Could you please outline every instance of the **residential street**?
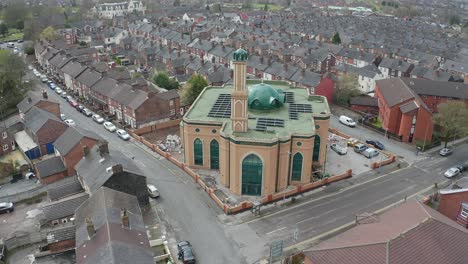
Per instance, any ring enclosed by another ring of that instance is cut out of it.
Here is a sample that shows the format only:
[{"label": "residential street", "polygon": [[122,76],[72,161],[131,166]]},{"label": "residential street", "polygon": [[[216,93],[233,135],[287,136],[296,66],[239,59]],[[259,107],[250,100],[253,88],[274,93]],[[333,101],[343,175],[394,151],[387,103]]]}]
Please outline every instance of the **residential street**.
[{"label": "residential street", "polygon": [[[40,87],[46,90],[51,98],[61,103],[61,110],[68,118],[72,118],[79,127],[93,131],[109,142],[110,150],[119,150],[129,158],[133,157],[136,163],[147,178],[148,183],[154,184],[160,190],[161,196],[158,200],[159,208],[163,213],[162,220],[169,224],[169,230],[173,231],[177,240],[187,240],[192,243],[197,259],[200,263],[230,263],[235,264],[244,263],[239,253],[238,247],[225,235],[224,230],[217,220],[216,215],[222,213],[216,204],[200,189],[191,180],[188,176],[182,175],[182,171],[163,158],[158,159],[144,149],[131,142],[126,142],[122,140],[114,133],[109,132],[102,126],[77,111],[45,85],[41,83]],[[173,234],[168,234],[169,239]],[[170,241],[174,246],[174,241]],[[40,89],[35,92],[39,93]]]}]

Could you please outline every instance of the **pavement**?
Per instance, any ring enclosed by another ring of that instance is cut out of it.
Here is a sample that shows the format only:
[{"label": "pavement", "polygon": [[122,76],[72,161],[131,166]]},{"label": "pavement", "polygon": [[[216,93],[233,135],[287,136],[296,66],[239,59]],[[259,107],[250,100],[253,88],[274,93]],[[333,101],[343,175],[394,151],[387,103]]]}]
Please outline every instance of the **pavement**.
[{"label": "pavement", "polygon": [[190,176],[165,159],[134,140],[126,141],[121,140],[115,133],[108,132],[103,126],[96,123],[73,108],[62,98],[44,84],[38,83],[35,91],[38,95],[42,89],[47,90],[50,98],[60,102],[61,110],[67,117],[73,119],[79,127],[95,132],[109,142],[110,151],[117,150],[129,158],[133,157],[136,163],[147,178],[147,182],[158,187],[161,196],[158,200],[158,209],[160,217],[167,225],[167,237],[173,237],[172,243],[182,240],[189,240],[193,246],[198,263],[216,263],[237,264],[246,263],[244,259],[239,253],[239,248],[227,235],[221,223],[217,220],[216,215],[222,213],[218,206],[193,181]]}]

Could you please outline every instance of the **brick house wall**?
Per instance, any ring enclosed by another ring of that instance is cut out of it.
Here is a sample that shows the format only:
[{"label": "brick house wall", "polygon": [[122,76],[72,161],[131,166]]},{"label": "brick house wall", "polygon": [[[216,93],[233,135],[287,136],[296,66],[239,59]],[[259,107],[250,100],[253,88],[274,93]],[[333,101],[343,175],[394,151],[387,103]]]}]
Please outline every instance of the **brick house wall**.
[{"label": "brick house wall", "polygon": [[62,172],[57,173],[44,178],[42,178],[38,170],[35,170],[39,173],[37,173],[37,177],[41,183],[42,184],[49,184],[63,179],[67,177],[68,175],[66,170]]},{"label": "brick house wall", "polygon": [[72,150],[67,153],[62,159],[66,168],[67,168],[67,172],[68,176],[76,175],[75,165],[82,159],[84,155],[83,150],[83,146],[88,146],[89,149],[93,149],[91,148],[96,145],[98,142],[97,140],[85,137],[75,146],[74,146]]},{"label": "brick house wall", "polygon": [[[420,97],[427,106],[434,112],[438,112],[438,110],[437,108],[439,104],[449,101],[447,97],[443,97],[426,95],[420,95]],[[468,99],[464,99],[466,105],[467,104],[468,106]],[[459,99],[455,99],[453,100],[457,100]]]},{"label": "brick house wall", "polygon": [[75,240],[73,239],[69,239],[71,240],[66,240],[54,243],[48,245],[48,249],[53,253],[57,252],[61,252],[68,249],[76,247],[75,246]]},{"label": "brick house wall", "polygon": [[314,94],[319,95],[325,96],[327,99],[329,104],[331,104],[333,101],[334,87],[334,83],[330,78],[326,77],[324,78],[323,78],[314,90]]},{"label": "brick house wall", "polygon": [[357,105],[351,105],[350,108],[356,111],[368,113],[378,113],[379,109],[378,107],[369,106]]},{"label": "brick house wall", "polygon": [[426,109],[424,107],[420,107],[418,113],[415,129],[413,138],[419,140],[425,140],[428,142],[430,142],[432,138],[433,130],[432,114]]},{"label": "brick house wall", "polygon": [[[180,105],[180,98],[174,99],[174,105],[170,107],[170,101],[163,100],[157,96],[153,93],[148,93],[148,98],[140,107],[135,110],[135,117],[137,124],[137,126],[144,123],[161,119],[168,118],[176,118],[179,114],[176,107],[178,105]],[[175,111],[172,115],[170,109],[175,109]]]},{"label": "brick house wall", "polygon": [[439,204],[437,210],[444,215],[451,219],[455,221],[456,220],[460,210],[460,206],[462,202],[464,202],[468,201],[468,191],[464,191],[464,192],[453,193],[447,194],[440,194]]},{"label": "brick house wall", "polygon": [[[15,143],[14,138],[11,134],[6,131],[0,131],[0,156],[10,153],[15,147]],[[4,149],[5,147],[5,151]]]}]

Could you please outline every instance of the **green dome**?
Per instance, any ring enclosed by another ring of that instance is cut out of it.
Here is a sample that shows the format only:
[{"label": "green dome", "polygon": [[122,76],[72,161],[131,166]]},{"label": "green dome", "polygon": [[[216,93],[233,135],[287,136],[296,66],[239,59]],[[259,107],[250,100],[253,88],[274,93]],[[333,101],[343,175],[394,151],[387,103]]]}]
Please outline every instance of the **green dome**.
[{"label": "green dome", "polygon": [[248,52],[245,50],[241,48],[240,48],[234,52],[233,55],[233,60],[236,61],[246,61],[248,58]]},{"label": "green dome", "polygon": [[267,84],[262,83],[247,87],[249,91],[248,98],[248,105],[250,109],[257,110],[272,110],[280,108],[283,104],[285,100],[285,95],[281,90],[277,90]]}]

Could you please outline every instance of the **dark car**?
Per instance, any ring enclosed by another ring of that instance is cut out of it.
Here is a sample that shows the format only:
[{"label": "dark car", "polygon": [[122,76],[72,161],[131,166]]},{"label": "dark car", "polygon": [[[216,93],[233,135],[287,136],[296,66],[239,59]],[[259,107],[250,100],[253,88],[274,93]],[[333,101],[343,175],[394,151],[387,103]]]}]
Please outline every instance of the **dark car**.
[{"label": "dark car", "polygon": [[195,264],[196,262],[195,258],[191,244],[187,241],[182,241],[177,244],[178,252],[178,259],[182,261],[185,264]]},{"label": "dark car", "polygon": [[378,141],[376,140],[366,140],[366,143],[371,145],[378,149],[383,150],[385,149],[384,145]]},{"label": "dark car", "polygon": [[77,105],[76,108],[77,111],[81,112],[86,108],[82,105]]},{"label": "dark car", "polygon": [[439,153],[442,156],[448,156],[452,154],[453,153],[453,149],[449,148],[444,148],[440,150]]},{"label": "dark car", "polygon": [[13,203],[9,202],[4,202],[0,203],[0,214],[6,213],[10,213],[10,212],[14,211],[14,207]]},{"label": "dark car", "polygon": [[460,165],[459,165],[454,166],[460,170],[460,172],[464,172],[464,171],[468,170],[468,165],[464,165],[462,164]]}]

